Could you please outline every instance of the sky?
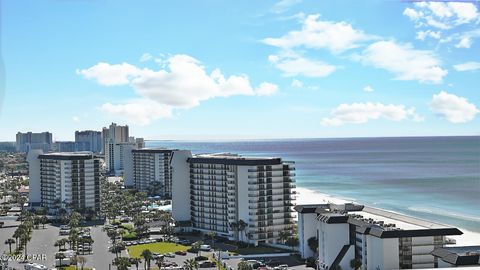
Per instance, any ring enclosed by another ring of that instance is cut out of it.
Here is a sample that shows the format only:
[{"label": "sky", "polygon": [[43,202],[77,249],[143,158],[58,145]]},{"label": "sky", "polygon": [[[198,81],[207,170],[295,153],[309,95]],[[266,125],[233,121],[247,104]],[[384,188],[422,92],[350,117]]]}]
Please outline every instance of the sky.
[{"label": "sky", "polygon": [[1,54],[5,71],[0,83],[0,141],[14,141],[17,131],[51,131],[55,140],[73,140],[75,130],[98,130],[112,122],[130,125],[130,135],[149,139],[196,140],[351,137],[479,135],[480,128],[480,4],[470,2],[415,2],[395,0],[347,1],[282,0],[256,1],[187,1],[53,0],[1,0]]}]

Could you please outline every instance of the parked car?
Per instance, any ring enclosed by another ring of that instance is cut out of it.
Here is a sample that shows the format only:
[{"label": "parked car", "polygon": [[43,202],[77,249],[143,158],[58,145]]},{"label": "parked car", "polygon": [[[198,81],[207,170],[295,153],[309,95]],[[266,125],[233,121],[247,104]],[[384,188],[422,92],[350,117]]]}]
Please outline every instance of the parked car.
[{"label": "parked car", "polygon": [[207,268],[214,267],[217,265],[213,262],[207,261],[205,261],[199,264],[200,269],[201,268]]},{"label": "parked car", "polygon": [[208,258],[204,256],[198,256],[194,258],[196,262],[197,261],[204,261],[208,260]]},{"label": "parked car", "polygon": [[166,252],[165,256],[170,258],[174,258],[175,256],[175,254],[171,252],[167,253]]},{"label": "parked car", "polygon": [[180,255],[183,256],[187,255],[187,252],[183,251],[179,251],[175,252],[176,255]]}]

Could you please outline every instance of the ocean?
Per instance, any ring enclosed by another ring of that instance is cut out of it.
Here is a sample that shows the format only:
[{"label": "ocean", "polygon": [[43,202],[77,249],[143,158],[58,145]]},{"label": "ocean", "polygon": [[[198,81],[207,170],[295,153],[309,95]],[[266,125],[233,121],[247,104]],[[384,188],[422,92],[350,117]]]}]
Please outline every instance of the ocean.
[{"label": "ocean", "polygon": [[297,187],[304,188],[336,197],[398,212],[413,216],[456,226],[475,232],[480,232],[480,136],[466,136],[464,137],[419,137],[373,138],[305,139],[230,141],[146,141],[146,147],[170,147],[190,150],[195,153],[231,152],[256,156],[278,156],[284,159],[296,162],[296,175]]}]

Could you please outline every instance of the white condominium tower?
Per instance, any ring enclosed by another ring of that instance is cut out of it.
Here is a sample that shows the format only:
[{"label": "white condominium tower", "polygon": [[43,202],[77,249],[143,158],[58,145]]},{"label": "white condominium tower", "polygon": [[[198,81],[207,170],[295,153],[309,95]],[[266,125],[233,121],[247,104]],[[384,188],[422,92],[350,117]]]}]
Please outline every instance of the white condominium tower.
[{"label": "white condominium tower", "polygon": [[[175,155],[186,155],[191,156],[190,151],[174,149],[156,148],[158,149],[136,149],[132,150],[132,157],[133,161],[130,169],[126,168],[125,177],[125,186],[132,186],[138,190],[147,192],[150,195],[159,195],[165,198],[172,198],[173,166],[172,162]],[[184,161],[186,166],[186,157]]]},{"label": "white condominium tower", "polygon": [[55,153],[42,154],[41,151],[31,151],[28,156],[30,180],[30,203],[39,205],[53,209],[62,206],[70,210],[74,209],[81,212],[90,212],[92,213],[100,211],[100,174],[99,169],[100,160],[94,156],[91,152]]},{"label": "white condominium tower", "polygon": [[263,243],[273,244],[279,242],[279,232],[291,229],[294,222],[293,207],[295,198],[294,193],[294,163],[284,161],[280,158],[243,157],[238,155],[222,153],[224,154],[197,155],[188,159],[190,174],[190,186],[179,191],[174,183],[174,200],[177,193],[183,198],[183,202],[190,201],[190,207],[173,203],[173,217],[177,219],[181,216],[186,216],[185,212],[189,211],[193,229],[206,233],[212,231],[219,236],[256,245]]}]

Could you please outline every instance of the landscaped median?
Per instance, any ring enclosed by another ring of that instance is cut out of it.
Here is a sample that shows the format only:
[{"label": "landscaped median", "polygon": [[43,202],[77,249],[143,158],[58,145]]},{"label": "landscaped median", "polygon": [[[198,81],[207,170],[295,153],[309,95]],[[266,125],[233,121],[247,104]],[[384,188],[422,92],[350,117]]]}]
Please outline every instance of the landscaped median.
[{"label": "landscaped median", "polygon": [[143,244],[131,246],[127,247],[130,257],[135,258],[141,258],[140,253],[141,255],[142,251],[147,249],[151,251],[151,252],[163,254],[171,252],[184,251],[186,251],[192,247],[168,242],[157,242],[155,243]]}]

